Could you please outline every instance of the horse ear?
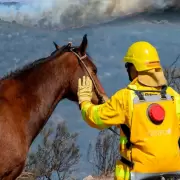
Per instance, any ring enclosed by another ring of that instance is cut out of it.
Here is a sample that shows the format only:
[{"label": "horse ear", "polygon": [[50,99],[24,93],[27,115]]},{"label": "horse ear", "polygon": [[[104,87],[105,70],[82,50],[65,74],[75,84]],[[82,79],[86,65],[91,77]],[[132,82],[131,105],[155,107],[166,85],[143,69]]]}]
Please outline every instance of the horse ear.
[{"label": "horse ear", "polygon": [[80,46],[79,45],[79,50],[82,56],[86,54],[86,50],[88,45],[87,35],[86,33],[83,37],[83,39]]},{"label": "horse ear", "polygon": [[54,47],[55,45],[56,50],[60,49],[60,46],[58,45],[53,41]]}]

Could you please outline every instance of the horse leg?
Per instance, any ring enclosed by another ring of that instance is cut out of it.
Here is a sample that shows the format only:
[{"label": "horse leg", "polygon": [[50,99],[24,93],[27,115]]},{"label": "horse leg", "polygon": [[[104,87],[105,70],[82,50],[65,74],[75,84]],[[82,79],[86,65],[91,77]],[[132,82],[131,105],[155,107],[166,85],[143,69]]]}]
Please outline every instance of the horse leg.
[{"label": "horse leg", "polygon": [[19,175],[20,177],[20,175],[22,172],[24,168],[25,162],[22,163],[12,170],[9,174],[2,178],[2,180],[15,180]]}]

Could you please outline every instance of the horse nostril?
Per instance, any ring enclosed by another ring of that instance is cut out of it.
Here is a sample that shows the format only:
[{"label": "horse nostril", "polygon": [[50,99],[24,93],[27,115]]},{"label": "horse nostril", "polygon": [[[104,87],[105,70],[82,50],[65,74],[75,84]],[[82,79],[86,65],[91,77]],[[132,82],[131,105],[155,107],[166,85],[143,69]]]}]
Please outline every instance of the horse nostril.
[{"label": "horse nostril", "polygon": [[109,98],[105,95],[103,95],[99,97],[98,100],[98,104],[102,104],[106,102],[108,99]]},{"label": "horse nostril", "polygon": [[104,100],[107,101],[109,99],[107,95],[103,95]]}]

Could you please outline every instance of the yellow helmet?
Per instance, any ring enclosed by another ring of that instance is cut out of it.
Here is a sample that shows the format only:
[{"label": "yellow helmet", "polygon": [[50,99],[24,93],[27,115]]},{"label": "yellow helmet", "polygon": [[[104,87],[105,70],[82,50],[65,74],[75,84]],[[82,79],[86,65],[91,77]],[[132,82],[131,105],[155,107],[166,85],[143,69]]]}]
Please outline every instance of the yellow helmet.
[{"label": "yellow helmet", "polygon": [[134,43],[129,47],[129,48],[123,60],[124,62],[128,63],[132,63],[135,67],[137,71],[146,71],[151,69],[160,68],[161,68],[160,61],[160,59],[157,51],[155,47],[149,43],[144,41],[139,41]]}]

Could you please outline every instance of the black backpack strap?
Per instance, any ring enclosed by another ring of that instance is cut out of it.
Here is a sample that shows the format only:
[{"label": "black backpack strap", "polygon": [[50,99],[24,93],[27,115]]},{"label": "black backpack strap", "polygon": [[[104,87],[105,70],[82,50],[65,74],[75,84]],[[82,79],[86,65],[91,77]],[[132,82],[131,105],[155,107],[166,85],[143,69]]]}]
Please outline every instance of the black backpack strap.
[{"label": "black backpack strap", "polygon": [[138,97],[140,101],[145,101],[145,99],[142,93],[147,92],[155,92],[160,93],[161,97],[161,99],[167,99],[166,96],[166,91],[168,87],[167,85],[163,85],[161,90],[137,90],[131,89],[129,90],[133,90],[136,94]]},{"label": "black backpack strap", "polygon": [[135,92],[138,97],[140,101],[145,101],[145,99],[142,93],[142,91],[135,90]]},{"label": "black backpack strap", "polygon": [[133,169],[134,165],[135,164],[131,161],[122,156],[121,155],[120,160],[121,162],[126,165],[131,169]]},{"label": "black backpack strap", "polygon": [[[130,140],[130,129],[125,124],[121,124],[123,125],[120,125],[123,132],[127,138],[128,142],[126,144],[127,149],[129,149],[131,145]],[[128,167],[132,169],[134,165],[134,163],[121,155],[121,157],[119,159],[122,163],[128,166]],[[119,134],[114,130],[110,127],[108,129],[110,130],[115,134],[119,136],[121,135]]]},{"label": "black backpack strap", "polygon": [[[127,141],[128,141],[126,144],[126,148],[129,149],[132,144],[130,141],[130,130],[128,126],[124,124],[122,124],[120,125],[121,129],[126,137],[127,137]],[[110,127],[108,129],[118,136],[120,136],[120,134],[118,134],[115,130]]]},{"label": "black backpack strap", "polygon": [[167,99],[166,96],[166,91],[168,86],[167,85],[163,85],[160,93],[161,95],[161,99]]},{"label": "black backpack strap", "polygon": [[130,148],[132,144],[130,141],[130,130],[128,126],[124,124],[122,124],[120,125],[121,129],[126,137],[127,139],[126,148],[129,149],[130,149]]}]

